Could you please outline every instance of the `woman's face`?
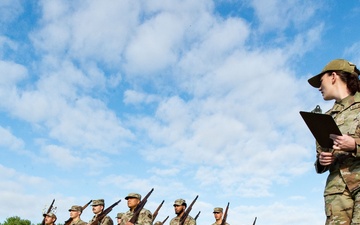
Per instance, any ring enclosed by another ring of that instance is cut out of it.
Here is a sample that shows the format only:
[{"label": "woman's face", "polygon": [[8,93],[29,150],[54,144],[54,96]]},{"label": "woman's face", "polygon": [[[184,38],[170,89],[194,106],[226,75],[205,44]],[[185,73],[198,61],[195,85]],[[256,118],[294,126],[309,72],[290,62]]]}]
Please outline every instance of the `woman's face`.
[{"label": "woman's face", "polygon": [[320,80],[321,84],[320,85],[319,90],[322,94],[324,100],[330,100],[334,99],[333,90],[333,80],[336,73],[332,72],[334,73],[326,73],[322,76]]}]

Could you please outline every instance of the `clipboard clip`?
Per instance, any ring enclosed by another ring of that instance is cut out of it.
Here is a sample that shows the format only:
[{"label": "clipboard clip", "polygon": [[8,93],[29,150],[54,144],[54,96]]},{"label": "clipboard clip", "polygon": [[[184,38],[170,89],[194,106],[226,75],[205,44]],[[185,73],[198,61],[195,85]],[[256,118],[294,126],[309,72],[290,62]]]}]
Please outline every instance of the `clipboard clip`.
[{"label": "clipboard clip", "polygon": [[315,105],[317,106],[310,112],[313,113],[317,113],[321,114],[322,112],[322,110],[319,105]]}]

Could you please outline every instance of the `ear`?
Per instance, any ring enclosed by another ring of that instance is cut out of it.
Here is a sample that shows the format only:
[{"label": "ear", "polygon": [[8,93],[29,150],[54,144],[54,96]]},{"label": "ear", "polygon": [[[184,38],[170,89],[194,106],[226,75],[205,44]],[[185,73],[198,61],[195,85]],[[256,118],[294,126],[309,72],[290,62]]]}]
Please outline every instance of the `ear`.
[{"label": "ear", "polygon": [[332,72],[331,74],[331,78],[332,84],[334,84],[338,77],[339,76],[335,73],[337,72]]}]

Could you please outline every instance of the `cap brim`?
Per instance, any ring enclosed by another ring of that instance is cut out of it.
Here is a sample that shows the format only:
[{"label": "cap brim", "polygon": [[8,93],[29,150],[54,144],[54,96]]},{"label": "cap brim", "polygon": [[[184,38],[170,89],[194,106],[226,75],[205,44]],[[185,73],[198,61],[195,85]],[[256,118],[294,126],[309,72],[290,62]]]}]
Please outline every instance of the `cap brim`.
[{"label": "cap brim", "polygon": [[316,88],[319,88],[321,85],[321,78],[323,74],[324,73],[319,73],[321,74],[316,75],[309,79],[308,78],[308,83],[312,86]]}]

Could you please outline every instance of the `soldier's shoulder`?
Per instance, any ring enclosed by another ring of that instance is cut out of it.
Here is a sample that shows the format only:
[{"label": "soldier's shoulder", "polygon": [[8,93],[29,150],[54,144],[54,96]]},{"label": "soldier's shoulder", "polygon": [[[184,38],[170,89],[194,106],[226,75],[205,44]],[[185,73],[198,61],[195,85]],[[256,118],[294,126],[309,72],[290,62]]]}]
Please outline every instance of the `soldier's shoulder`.
[{"label": "soldier's shoulder", "polygon": [[141,212],[149,214],[152,214],[151,211],[145,208],[144,207],[141,211]]},{"label": "soldier's shoulder", "polygon": [[76,224],[79,225],[87,225],[87,223],[85,221],[81,220]]},{"label": "soldier's shoulder", "polygon": [[105,218],[112,221],[112,218],[108,215],[106,215]]}]

